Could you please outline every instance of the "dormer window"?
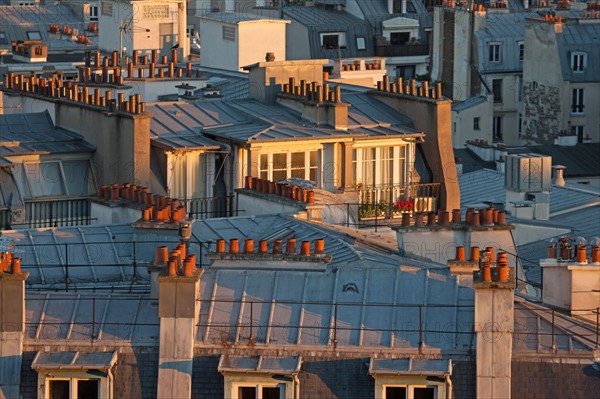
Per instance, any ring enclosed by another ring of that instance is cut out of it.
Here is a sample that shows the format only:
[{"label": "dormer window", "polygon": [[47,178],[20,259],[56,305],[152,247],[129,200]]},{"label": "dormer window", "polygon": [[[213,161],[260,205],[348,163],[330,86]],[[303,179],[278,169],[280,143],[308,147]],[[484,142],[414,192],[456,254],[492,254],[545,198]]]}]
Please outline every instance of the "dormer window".
[{"label": "dormer window", "polygon": [[338,49],[338,48],[342,49],[346,48],[346,34],[343,32],[329,32],[325,33],[321,33],[320,37],[321,41],[321,45],[323,49],[327,50],[328,49]]},{"label": "dormer window", "polygon": [[501,44],[499,43],[490,43],[489,46],[489,62],[494,63],[499,63],[501,60]]},{"label": "dormer window", "polygon": [[583,52],[573,52],[571,55],[571,68],[573,72],[583,72],[585,69],[587,65],[587,54]]},{"label": "dormer window", "polygon": [[519,56],[519,61],[522,62],[523,62],[524,58],[524,42],[520,41],[518,42]]}]

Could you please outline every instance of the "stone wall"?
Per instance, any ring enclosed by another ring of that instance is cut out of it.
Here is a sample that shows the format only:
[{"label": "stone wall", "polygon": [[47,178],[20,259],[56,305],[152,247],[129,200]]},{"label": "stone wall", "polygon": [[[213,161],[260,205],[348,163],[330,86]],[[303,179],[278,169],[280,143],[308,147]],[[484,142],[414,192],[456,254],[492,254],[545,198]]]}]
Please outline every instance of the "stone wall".
[{"label": "stone wall", "polygon": [[558,87],[539,84],[536,89],[534,82],[524,82],[523,87],[523,97],[524,113],[522,133],[522,140],[526,142],[549,145],[553,144],[554,137],[558,134],[560,128],[561,101]]}]

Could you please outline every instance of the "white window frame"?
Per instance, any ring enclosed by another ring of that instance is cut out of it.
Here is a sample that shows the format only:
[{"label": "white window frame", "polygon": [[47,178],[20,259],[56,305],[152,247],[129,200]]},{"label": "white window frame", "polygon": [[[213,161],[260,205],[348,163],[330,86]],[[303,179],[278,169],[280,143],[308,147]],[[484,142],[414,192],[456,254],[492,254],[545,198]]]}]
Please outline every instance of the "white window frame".
[{"label": "white window frame", "polygon": [[438,392],[439,390],[437,385],[410,384],[384,384],[382,387],[381,399],[387,399],[386,394],[386,387],[397,387],[406,388],[407,392],[407,399],[414,399],[414,388],[430,388],[434,389],[434,397],[439,398]]},{"label": "white window frame", "polygon": [[90,368],[99,371],[106,375],[90,376],[86,370],[74,370],[49,368],[51,369],[38,369],[38,398],[50,399],[50,381],[55,380],[68,380],[70,385],[69,394],[69,399],[77,399],[77,381],[82,380],[99,380],[98,386],[99,386],[98,398],[105,399],[113,399],[113,376],[110,370]]},{"label": "white window frame", "polygon": [[262,373],[222,372],[224,379],[224,399],[239,399],[238,393],[239,387],[257,387],[257,399],[262,399],[262,392],[260,388],[267,387],[278,387],[281,389],[280,394],[280,399],[292,399],[296,398],[299,391],[297,376],[290,374],[283,374],[290,377],[288,381],[282,381],[273,379],[271,375]]},{"label": "white window frame", "polygon": [[[267,179],[273,182],[273,154],[286,154],[286,166],[287,170],[286,174],[287,178],[290,178],[292,169],[291,154],[294,153],[305,152],[305,175],[304,180],[311,181],[316,184],[319,179],[319,151],[318,147],[313,149],[283,150],[276,150],[274,149],[268,152],[259,152],[258,157],[258,176],[262,178],[263,173],[267,172]],[[311,167],[310,162],[310,156],[311,152],[316,152],[317,162],[315,166]],[[267,169],[262,169],[261,157],[265,155],[268,157],[267,162]],[[316,169],[315,174],[315,180],[310,180],[310,169]]]},{"label": "white window frame", "polygon": [[[388,186],[381,182],[381,169],[380,164],[382,157],[382,149],[387,149],[390,147],[394,147],[393,175],[392,186],[405,185],[410,183],[410,173],[409,166],[413,164],[413,144],[407,143],[405,144],[392,144],[388,146],[380,146],[366,145],[362,146],[358,145],[353,146],[356,151],[356,159],[353,159],[353,163],[352,167],[355,168],[354,184],[365,184],[368,188],[374,185],[365,183],[363,169],[363,149],[369,149],[376,148],[375,163],[375,186]],[[404,176],[400,176],[400,165],[401,161],[400,154],[400,147],[405,145],[404,170]]]},{"label": "white window frame", "polygon": [[[500,63],[502,59],[502,44],[499,42],[490,42],[488,46],[488,61],[491,63]],[[497,52],[496,50],[492,50],[493,46],[495,49],[497,46]]]},{"label": "white window frame", "polygon": [[320,42],[321,48],[323,48],[324,42],[324,36],[330,36],[337,35],[338,37],[338,47],[341,49],[345,49],[347,45],[346,34],[345,32],[324,32],[320,33]]},{"label": "white window frame", "polygon": [[571,70],[575,73],[583,73],[585,70],[587,66],[587,53],[583,52],[575,52],[571,53],[571,60],[570,64],[571,66]]},{"label": "white window frame", "polygon": [[519,61],[522,63],[524,59],[524,43],[523,41],[519,41],[517,42],[519,54]]},{"label": "white window frame", "polygon": [[97,22],[99,17],[99,5],[97,4],[90,4],[89,7],[89,20],[92,22]]}]

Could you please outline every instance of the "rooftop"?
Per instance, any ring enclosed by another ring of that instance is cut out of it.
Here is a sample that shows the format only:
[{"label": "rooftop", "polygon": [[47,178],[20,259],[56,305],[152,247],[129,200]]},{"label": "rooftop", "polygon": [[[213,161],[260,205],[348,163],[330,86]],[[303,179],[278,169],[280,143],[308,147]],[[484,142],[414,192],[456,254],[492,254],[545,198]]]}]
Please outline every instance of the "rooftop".
[{"label": "rooftop", "polygon": [[0,114],[0,131],[2,131],[0,138],[0,156],[7,157],[21,155],[57,153],[90,152],[95,150],[94,146],[79,135],[63,129],[55,127],[48,112],[46,111],[37,113],[26,113]]}]

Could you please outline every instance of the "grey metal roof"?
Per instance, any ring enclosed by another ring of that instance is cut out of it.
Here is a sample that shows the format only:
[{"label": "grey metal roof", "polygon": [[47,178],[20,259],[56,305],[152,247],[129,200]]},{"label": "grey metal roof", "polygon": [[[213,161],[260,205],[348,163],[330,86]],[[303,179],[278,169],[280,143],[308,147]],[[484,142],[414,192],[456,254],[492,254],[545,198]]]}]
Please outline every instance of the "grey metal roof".
[{"label": "grey metal roof", "polygon": [[[478,60],[478,65],[479,71],[483,74],[506,72],[515,72],[522,71],[523,65],[519,58],[519,50],[518,41],[524,41],[525,23],[525,18],[535,17],[539,17],[538,13],[526,12],[517,12],[519,13],[502,14],[488,13],[486,16],[486,24],[484,29],[474,33],[477,40]],[[494,63],[489,61],[489,43],[501,43],[501,49],[500,62]]]},{"label": "grey metal roof", "polygon": [[278,357],[266,356],[234,356],[223,354],[220,359],[218,367],[219,372],[267,373],[272,374],[298,374],[301,364],[301,356]]},{"label": "grey metal roof", "polygon": [[148,295],[117,294],[92,292],[83,293],[36,292],[28,289],[26,300],[27,311],[26,316],[25,342],[38,344],[46,342],[84,342],[107,343],[136,346],[141,345],[157,345],[159,338],[159,321],[157,308],[152,306]]},{"label": "grey metal roof", "polygon": [[61,288],[65,288],[65,280],[68,274],[71,289],[90,287],[109,288],[119,285],[148,284],[149,276],[141,267],[146,265],[142,257],[137,257],[138,267],[134,275],[133,260],[133,229],[128,225],[112,225],[108,226],[89,226],[31,230],[3,231],[1,235],[15,238],[15,253],[21,257],[23,270],[30,273],[27,283],[27,287]]},{"label": "grey metal roof", "polygon": [[269,105],[251,100],[234,102],[234,101],[159,103],[148,105],[147,111],[154,114],[151,126],[152,139],[159,145],[164,146],[187,145],[189,149],[194,145],[213,148],[216,142],[210,139],[218,137],[243,142],[304,140],[343,137],[375,138],[380,137],[407,137],[422,136],[423,133],[413,129],[409,118],[364,93],[345,93],[343,100],[352,102],[349,108],[349,130],[345,131],[326,126],[318,126],[314,123],[301,119],[300,113],[276,104]]},{"label": "grey metal roof", "polygon": [[91,152],[95,150],[95,146],[85,140],[82,136],[64,129],[55,127],[48,111],[36,113],[24,113],[4,114],[0,115],[0,156],[9,157],[12,155],[23,155],[41,153],[61,153],[84,152]]},{"label": "grey metal roof", "polygon": [[[198,330],[197,342],[222,345],[223,340],[234,343],[245,342],[250,334],[250,315],[252,311],[254,343],[272,346],[333,346],[333,336],[337,338],[337,347],[366,348],[381,348],[389,351],[418,347],[419,335],[414,329],[407,328],[407,324],[419,319],[419,305],[422,305],[424,326],[431,331],[441,324],[459,326],[442,333],[425,332],[424,337],[427,347],[460,352],[467,351],[474,344],[469,335],[460,333],[473,321],[473,290],[457,285],[455,277],[431,271],[363,264],[359,266],[344,265],[323,273],[293,271],[225,270],[206,270],[201,281],[201,326]],[[337,315],[337,325],[331,322],[335,311]]]},{"label": "grey metal roof", "polygon": [[416,359],[412,358],[386,359],[371,358],[369,369],[371,375],[381,374],[402,375],[432,375],[443,376],[452,374],[452,363],[451,359]]},{"label": "grey metal roof", "polygon": [[[481,169],[470,173],[465,173],[459,177],[459,183],[461,191],[461,206],[464,207],[483,205],[484,202],[489,202],[504,203],[506,198],[505,181],[504,174],[493,170],[485,169]],[[550,195],[550,214],[551,218],[554,213],[577,206],[594,204],[599,201],[600,196],[591,192],[587,192],[574,189],[568,186],[560,187],[553,185]]]},{"label": "grey metal roof", "polygon": [[[345,11],[331,11],[316,7],[306,7],[292,6],[284,8],[284,13],[286,17],[292,19],[292,24],[298,23],[308,28],[308,38],[311,54],[311,58],[338,59],[340,56],[344,58],[367,56],[374,54],[373,30],[365,22]],[[346,48],[339,49],[322,49],[321,43],[320,34],[328,32],[345,32],[346,36]],[[363,51],[358,51],[356,37],[361,37],[365,38],[366,49]]]},{"label": "grey metal roof", "polygon": [[[600,24],[596,23],[582,23],[568,22],[563,25],[562,33],[557,33],[557,48],[561,65],[562,74],[565,81],[576,82],[600,82]],[[587,66],[583,72],[573,72],[571,68],[571,52],[583,52],[587,53]]]},{"label": "grey metal roof", "polygon": [[78,34],[86,34],[87,23],[85,23],[82,16],[78,16],[71,8],[65,5],[37,5],[35,6],[2,6],[0,9],[0,32],[5,32],[7,37],[8,41],[30,40],[27,34],[30,31],[36,31],[40,33],[41,38],[44,43],[48,44],[48,51],[61,50],[72,50],[87,51],[91,48],[96,48],[97,36],[89,36],[93,44],[89,46],[78,44],[69,37],[48,32],[50,24],[58,24],[61,29],[64,24],[77,30]]},{"label": "grey metal roof", "polygon": [[222,106],[221,102],[175,102],[171,103],[162,103],[148,104],[146,110],[153,114],[150,127],[151,139],[154,145],[167,149],[201,149],[212,150],[221,148],[221,144],[203,135],[202,130],[206,127],[238,123],[242,120]]},{"label": "grey metal roof", "polygon": [[107,369],[111,367],[116,363],[117,357],[117,352],[95,352],[87,353],[79,352],[39,352],[37,353],[31,366],[34,369]]},{"label": "grey metal roof", "polygon": [[235,24],[246,22],[261,21],[275,21],[288,22],[287,20],[278,18],[278,10],[274,8],[268,9],[252,9],[242,12],[217,12],[205,14],[202,18],[226,23]]},{"label": "grey metal roof", "polygon": [[388,11],[387,0],[355,0],[366,21],[368,21],[373,28],[375,33],[380,34],[382,33],[382,22],[386,20],[395,18],[401,16],[419,20],[420,36],[424,37],[423,28],[432,28],[433,20],[432,15],[429,13],[421,0],[407,0],[407,13],[394,13],[390,14]]},{"label": "grey metal roof", "polygon": [[[565,213],[551,218],[552,225],[555,227],[561,227],[572,232],[568,234],[571,238],[584,237],[588,242],[592,242],[596,237],[600,237],[600,205],[575,210],[572,212]],[[547,249],[552,238],[545,238],[545,239],[532,242],[522,245],[518,247],[519,255],[525,260],[522,264],[528,280],[534,282],[541,283],[542,277],[541,267],[539,265],[539,260],[547,257]],[[553,237],[555,242],[559,239],[562,234]]]},{"label": "grey metal roof", "polygon": [[514,154],[527,153],[531,152],[551,156],[553,164],[559,164],[567,167],[564,171],[564,177],[577,177],[600,176],[600,157],[597,155],[600,154],[600,143],[581,143],[574,146],[558,146],[554,145],[538,146],[525,146],[508,148],[509,154]]},{"label": "grey metal roof", "polygon": [[473,96],[464,101],[458,102],[453,102],[452,107],[452,111],[459,112],[461,112],[472,107],[486,102],[487,100],[488,99],[484,96]]}]

